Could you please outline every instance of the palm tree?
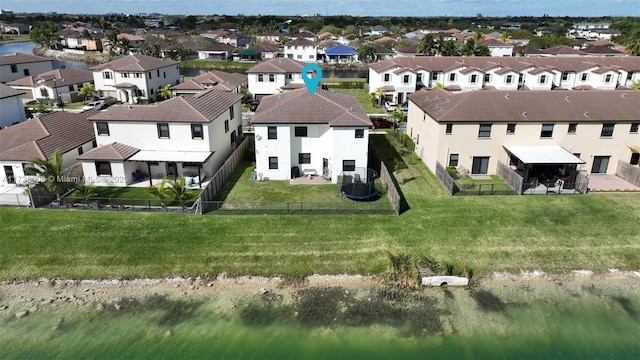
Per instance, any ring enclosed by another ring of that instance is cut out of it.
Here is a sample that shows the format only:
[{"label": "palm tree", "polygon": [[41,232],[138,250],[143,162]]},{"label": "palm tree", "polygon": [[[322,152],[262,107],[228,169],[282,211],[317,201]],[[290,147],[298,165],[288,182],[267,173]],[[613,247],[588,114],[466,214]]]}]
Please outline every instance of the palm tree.
[{"label": "palm tree", "polygon": [[91,185],[80,185],[76,190],[79,196],[84,200],[85,204],[88,204],[89,200],[89,198],[94,197],[97,195],[95,186]]},{"label": "palm tree", "polygon": [[165,99],[169,99],[173,97],[173,93],[170,88],[171,84],[166,84],[166,85],[158,90],[158,96],[159,96]]},{"label": "palm tree", "polygon": [[367,63],[375,60],[376,54],[375,48],[372,48],[374,47],[367,45],[363,45],[365,46],[360,47],[357,52],[358,54],[358,59],[363,62]]},{"label": "palm tree", "polygon": [[85,83],[82,88],[78,91],[78,95],[83,96],[84,100],[86,101],[89,96],[91,96],[95,95],[96,91],[95,87],[93,84]]},{"label": "palm tree", "polygon": [[377,95],[374,93],[370,93],[369,95],[369,99],[373,107],[374,106],[375,106],[377,99]]},{"label": "palm tree", "polygon": [[375,92],[376,96],[377,96],[379,103],[380,106],[382,106],[382,101],[384,94],[384,90],[382,88],[378,88]]},{"label": "palm tree", "polygon": [[178,201],[180,205],[184,210],[185,207],[184,202],[192,197],[192,192],[188,189],[186,185],[186,181],[184,176],[180,176],[173,180],[170,180],[168,183],[167,193],[171,195],[174,199]]},{"label": "palm tree", "polygon": [[625,51],[627,54],[632,55],[640,55],[640,30],[635,30],[628,38],[628,40],[626,44]]},{"label": "palm tree", "polygon": [[429,55],[433,55],[435,48],[436,50],[436,45],[435,40],[433,34],[429,33],[424,35],[422,39],[420,41],[417,48],[418,53],[421,53]]},{"label": "palm tree", "polygon": [[169,196],[169,192],[166,186],[168,178],[163,178],[161,182],[155,186],[151,186],[148,188],[148,192],[153,196],[157,197],[160,201],[161,206],[166,210],[167,209],[166,200]]},{"label": "palm tree", "polygon": [[25,173],[33,174],[42,180],[42,183],[46,190],[51,196],[55,197],[57,202],[60,203],[63,193],[70,188],[71,183],[65,180],[69,178],[70,173],[72,172],[73,168],[67,169],[68,170],[63,169],[63,156],[61,151],[55,151],[49,159],[44,160],[36,158],[32,159],[29,165],[25,169]]}]

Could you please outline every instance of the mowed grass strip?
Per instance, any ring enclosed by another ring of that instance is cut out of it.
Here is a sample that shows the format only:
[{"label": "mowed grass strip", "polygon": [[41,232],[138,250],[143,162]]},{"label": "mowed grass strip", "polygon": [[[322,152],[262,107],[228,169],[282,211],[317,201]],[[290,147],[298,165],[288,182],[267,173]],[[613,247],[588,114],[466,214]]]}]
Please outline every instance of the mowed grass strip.
[{"label": "mowed grass strip", "polygon": [[46,277],[82,278],[120,278],[210,274],[226,271],[230,274],[301,276],[315,273],[332,274],[378,274],[387,268],[386,250],[465,265],[478,274],[496,271],[542,270],[552,272],[562,272],[578,269],[605,270],[609,268],[637,270],[640,263],[640,194],[591,194],[575,196],[484,196],[450,197],[427,168],[410,154],[397,152],[380,138],[373,138],[383,149],[384,160],[396,159],[389,166],[409,180],[400,186],[408,208],[401,216],[381,215],[258,215],[198,216],[188,214],[54,210],[0,207],[0,221],[3,231],[0,241],[0,279],[18,279]]}]

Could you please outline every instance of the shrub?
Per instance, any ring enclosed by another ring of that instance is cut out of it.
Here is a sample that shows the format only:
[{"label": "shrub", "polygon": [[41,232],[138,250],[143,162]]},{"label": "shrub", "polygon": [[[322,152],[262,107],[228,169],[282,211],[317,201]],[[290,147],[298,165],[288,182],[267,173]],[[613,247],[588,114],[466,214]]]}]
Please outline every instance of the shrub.
[{"label": "shrub", "polygon": [[402,134],[402,141],[407,150],[412,151],[414,151],[415,147],[415,144],[413,140],[405,133],[406,134]]},{"label": "shrub", "polygon": [[459,175],[457,170],[455,166],[448,166],[446,169],[447,173],[455,180],[459,179]]}]

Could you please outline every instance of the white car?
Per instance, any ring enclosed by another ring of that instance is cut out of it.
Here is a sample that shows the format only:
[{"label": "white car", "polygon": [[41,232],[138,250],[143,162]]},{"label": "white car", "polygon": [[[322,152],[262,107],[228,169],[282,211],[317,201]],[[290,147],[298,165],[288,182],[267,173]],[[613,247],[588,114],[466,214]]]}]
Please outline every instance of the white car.
[{"label": "white car", "polygon": [[464,277],[454,276],[432,276],[428,277],[422,277],[422,285],[425,286],[468,286],[469,282],[468,278]]},{"label": "white car", "polygon": [[86,104],[82,107],[83,112],[84,111],[93,109],[98,110],[102,109],[104,105],[104,101],[100,100],[96,101],[90,102]]},{"label": "white car", "polygon": [[386,102],[384,106],[385,106],[385,108],[388,112],[392,112],[396,109],[397,105],[395,102]]}]

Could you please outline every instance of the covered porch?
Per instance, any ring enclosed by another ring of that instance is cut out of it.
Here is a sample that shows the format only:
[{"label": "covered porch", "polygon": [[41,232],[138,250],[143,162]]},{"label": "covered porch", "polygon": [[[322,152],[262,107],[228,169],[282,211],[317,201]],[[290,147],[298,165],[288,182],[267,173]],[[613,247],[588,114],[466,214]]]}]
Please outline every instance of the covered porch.
[{"label": "covered porch", "polygon": [[503,146],[509,157],[509,164],[522,178],[522,194],[577,194],[586,192],[588,184],[588,177],[579,175],[578,165],[586,164],[585,162],[560,146]]},{"label": "covered porch", "polygon": [[128,161],[142,163],[144,169],[146,167],[146,173],[132,173],[133,182],[128,186],[137,187],[147,187],[155,185],[161,182],[164,177],[175,178],[180,176],[184,176],[186,180],[187,186],[200,188],[204,186],[208,183],[206,170],[203,168],[211,158],[214,152],[172,151],[163,151],[141,150],[129,158]]}]

